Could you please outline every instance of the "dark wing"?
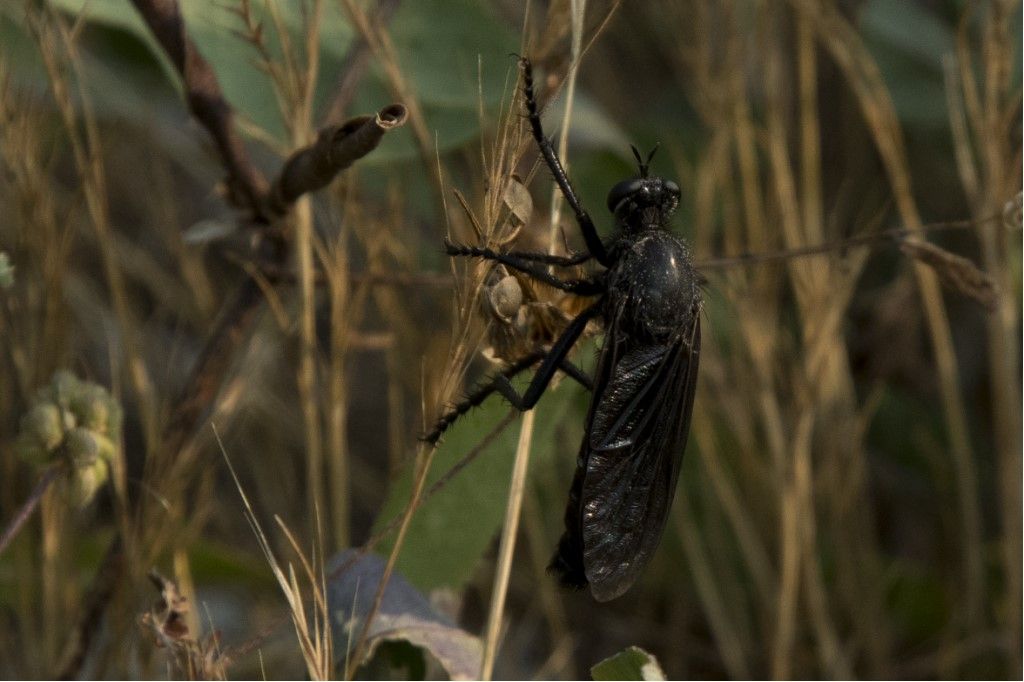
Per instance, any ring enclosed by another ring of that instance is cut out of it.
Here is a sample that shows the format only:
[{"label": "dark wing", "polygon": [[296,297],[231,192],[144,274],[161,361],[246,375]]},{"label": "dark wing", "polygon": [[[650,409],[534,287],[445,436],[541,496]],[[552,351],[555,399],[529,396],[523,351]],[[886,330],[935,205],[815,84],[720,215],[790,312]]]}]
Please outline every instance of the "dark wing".
[{"label": "dark wing", "polygon": [[700,344],[700,320],[696,313],[690,330],[668,344],[616,344],[605,368],[607,381],[595,395],[589,427],[580,455],[580,464],[585,466],[577,506],[585,577],[596,600],[605,602],[622,594],[633,584],[658,545],[672,503],[688,433],[697,378]]}]

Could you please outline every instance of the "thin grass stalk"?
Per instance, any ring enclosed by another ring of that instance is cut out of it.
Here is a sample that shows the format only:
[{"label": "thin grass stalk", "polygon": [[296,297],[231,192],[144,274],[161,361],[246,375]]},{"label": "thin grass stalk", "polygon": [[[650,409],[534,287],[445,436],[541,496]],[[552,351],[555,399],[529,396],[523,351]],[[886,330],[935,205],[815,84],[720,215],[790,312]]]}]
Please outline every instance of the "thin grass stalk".
[{"label": "thin grass stalk", "polygon": [[[814,414],[805,409],[798,422],[794,443],[794,482],[799,511],[802,589],[812,631],[815,636],[821,669],[830,676],[844,678],[851,674],[841,652],[822,579],[817,546],[810,435],[815,420],[823,430],[845,431],[845,416],[855,412],[855,397],[841,325],[867,252],[861,249],[841,271],[825,260],[789,263],[789,270],[794,282],[802,321],[803,377],[797,379],[812,392],[808,405],[824,406]],[[797,13],[795,17],[797,82],[799,90],[798,112],[801,170],[799,183],[794,179],[785,150],[787,138],[778,106],[768,106],[771,153],[783,224],[795,229],[784,229],[788,250],[824,241],[820,171],[820,137],[816,99],[815,48],[810,23]],[[854,469],[863,464],[863,449],[856,440],[843,440],[825,452]],[[857,477],[847,477],[848,490],[863,502],[863,490]],[[871,549],[847,547],[843,550],[853,556]],[[864,519],[842,514],[847,522],[862,523]],[[884,638],[884,630],[868,627],[875,637]],[[769,60],[769,69],[776,72],[778,59]],[[823,293],[830,289],[834,292],[826,301]],[[777,93],[781,88],[777,85],[769,90]],[[778,98],[769,96],[769,103],[775,103]]]},{"label": "thin grass stalk", "polygon": [[348,446],[348,418],[349,400],[346,368],[353,330],[357,328],[364,311],[370,287],[365,281],[351,287],[348,254],[348,239],[350,220],[343,218],[337,236],[329,247],[317,241],[319,257],[327,278],[330,312],[330,357],[328,371],[327,419],[328,435],[327,463],[329,472],[328,483],[333,536],[337,547],[350,546],[351,500],[350,452]]},{"label": "thin grass stalk", "polygon": [[729,113],[732,121],[735,153],[739,168],[740,189],[742,198],[743,215],[747,247],[755,251],[763,250],[767,245],[767,236],[764,223],[765,207],[758,166],[756,134],[746,90],[745,71],[740,65],[744,63],[744,38],[739,29],[735,8],[722,8],[728,16],[729,36],[727,47],[730,61],[734,67],[729,83],[732,107]]},{"label": "thin grass stalk", "polygon": [[[316,278],[314,254],[314,219],[310,197],[304,196],[296,202],[293,214],[295,233],[295,255],[300,293],[300,310],[299,321],[300,355],[297,371],[297,381],[303,417],[303,427],[306,462],[308,501],[312,519],[319,509],[326,509],[324,493],[324,456],[320,421],[316,324]],[[323,0],[315,0],[313,21],[307,21],[306,68],[301,74],[298,66],[286,62],[288,72],[294,74],[293,80],[303,84],[298,90],[291,122],[293,148],[301,148],[312,140],[313,89],[317,76],[319,48],[318,39]],[[288,33],[287,28],[278,23],[278,29],[286,59],[290,58],[290,51],[286,42]],[[270,6],[272,11],[277,5],[271,1]]]},{"label": "thin grass stalk", "polygon": [[500,637],[504,609],[518,529],[520,514],[525,487],[534,425],[535,411],[531,410],[524,414],[515,456],[510,486],[492,590],[484,641],[484,647],[480,675],[481,679],[487,681],[492,679],[495,658]]},{"label": "thin grass stalk", "polygon": [[[305,569],[314,596],[313,605],[315,610],[311,633],[304,599],[292,564],[288,564],[286,572],[274,554],[269,539],[259,523],[254,510],[240,482],[215,425],[212,432],[243,503],[245,517],[288,604],[293,624],[310,678],[314,680],[326,680],[331,678],[333,659],[329,626],[325,631],[322,624],[329,622],[330,614],[326,612],[326,597],[317,593],[323,583],[323,577],[318,578],[306,559],[294,537],[279,518],[275,518]],[[321,531],[317,520],[314,535]],[[318,510],[314,518],[319,519]]]},{"label": "thin grass stalk", "polygon": [[[172,558],[174,579],[182,596],[186,597],[191,604],[197,604],[201,603],[197,598],[195,587],[187,551],[180,547],[175,547]],[[195,633],[201,632],[198,609],[188,609],[184,615],[186,625],[190,632]]]},{"label": "thin grass stalk", "polygon": [[813,487],[812,434],[816,416],[811,406],[806,405],[797,425],[793,446],[793,484],[798,508],[799,560],[803,565],[800,571],[804,587],[803,591],[812,629],[817,639],[819,660],[823,671],[833,679],[851,679],[852,675],[842,655],[837,634],[828,610],[827,596],[822,585],[820,560],[817,545]]},{"label": "thin grass stalk", "polygon": [[345,221],[332,251],[333,261],[328,270],[328,279],[330,294],[331,346],[328,374],[328,401],[327,412],[328,434],[328,456],[331,526],[336,547],[349,547],[351,494],[350,481],[349,454],[347,445],[348,423],[348,397],[345,366],[347,358],[347,337],[350,330],[347,321],[347,308],[350,303],[348,281],[348,266]]},{"label": "thin grass stalk", "polygon": [[796,15],[795,20],[800,147],[800,194],[803,208],[802,223],[807,240],[812,243],[820,243],[825,240],[823,232],[824,218],[821,173],[821,136],[817,102],[818,97],[817,82],[817,55],[813,30],[806,18]]},{"label": "thin grass stalk", "polygon": [[[396,537],[375,592],[373,603],[366,616],[354,647],[349,649],[351,653],[346,662],[345,679],[352,679],[362,661],[371,625],[380,608],[386,588],[392,574],[414,514],[423,499],[425,484],[437,446],[427,448],[422,444],[417,454],[412,493],[402,513]],[[462,322],[456,329],[455,337],[456,341],[451,353],[452,359],[442,380],[440,397],[436,402],[441,405],[454,389],[459,377],[466,369],[469,348],[474,347],[469,344],[471,333],[471,317],[477,309],[477,302],[481,287],[478,285],[459,307],[457,317]],[[442,178],[442,169],[438,158],[437,176]],[[492,432],[496,435],[503,428],[503,424]],[[376,537],[370,540],[375,544],[380,538]],[[447,207],[444,214],[447,218]]]},{"label": "thin grass stalk", "polygon": [[803,515],[802,560],[805,565],[803,574],[808,613],[817,639],[822,671],[836,680],[853,679],[854,675],[829,612],[828,597],[818,553],[816,537],[817,532],[814,514],[813,477],[809,447],[799,447],[795,461],[795,475],[799,486],[805,496],[801,506],[810,512]]},{"label": "thin grass stalk", "polygon": [[295,203],[294,215],[296,260],[300,289],[300,314],[299,318],[300,356],[297,372],[297,381],[303,417],[303,428],[306,459],[306,486],[309,511],[324,508],[324,462],[321,436],[317,368],[316,301],[315,269],[312,250],[313,228],[310,198],[304,197]]},{"label": "thin grass stalk", "polygon": [[782,680],[791,678],[793,651],[797,628],[796,617],[798,605],[801,564],[799,540],[800,532],[800,501],[796,478],[790,475],[782,492],[781,507],[781,575],[776,612],[776,625],[771,654],[771,672],[773,679]]},{"label": "thin grass stalk", "polygon": [[[402,357],[397,341],[385,351],[386,357],[388,420],[388,470],[390,474],[398,471],[404,459],[406,431],[405,404],[401,379],[403,375],[402,364]],[[394,326],[393,321],[389,326]]]},{"label": "thin grass stalk", "polygon": [[[565,105],[560,130],[558,154],[567,173],[569,172],[568,155],[568,138],[571,125],[580,55],[582,46],[583,24],[586,7],[586,0],[570,0],[571,12],[571,32],[570,63],[565,84]],[[558,233],[560,226],[560,215],[563,198],[559,187],[555,184],[552,189],[548,243],[550,253],[554,254],[559,242]]]}]

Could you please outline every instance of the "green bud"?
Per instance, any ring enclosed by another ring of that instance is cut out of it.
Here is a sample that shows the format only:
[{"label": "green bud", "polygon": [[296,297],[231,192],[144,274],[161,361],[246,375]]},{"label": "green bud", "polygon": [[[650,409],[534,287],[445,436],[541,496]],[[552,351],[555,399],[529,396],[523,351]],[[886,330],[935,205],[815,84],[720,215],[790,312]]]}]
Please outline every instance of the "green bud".
[{"label": "green bud", "polygon": [[100,446],[96,434],[85,428],[79,427],[68,431],[66,438],[66,448],[68,456],[76,467],[92,465],[99,458]]},{"label": "green bud", "polygon": [[109,476],[109,467],[103,459],[97,459],[92,463],[86,466],[77,466],[72,469],[64,485],[65,498],[69,504],[81,508],[87,506],[98,491],[105,483]]},{"label": "green bud", "polygon": [[54,402],[63,407],[67,408],[78,396],[80,389],[81,383],[71,372],[64,370],[59,370],[54,375],[51,381],[50,388],[50,394]]},{"label": "green bud", "polygon": [[8,255],[4,252],[0,252],[0,289],[7,289],[14,285],[14,274],[15,268],[10,262]]},{"label": "green bud", "polygon": [[42,403],[34,406],[23,418],[21,424],[21,431],[32,438],[47,451],[53,451],[62,441],[64,434],[60,409],[51,403]]},{"label": "green bud", "polygon": [[93,433],[93,437],[98,447],[98,457],[109,463],[112,463],[117,454],[117,447],[114,440],[103,435]]},{"label": "green bud", "polygon": [[104,434],[108,433],[111,400],[105,389],[97,385],[91,384],[82,384],[70,404],[70,408],[75,414],[79,423],[95,432]]}]

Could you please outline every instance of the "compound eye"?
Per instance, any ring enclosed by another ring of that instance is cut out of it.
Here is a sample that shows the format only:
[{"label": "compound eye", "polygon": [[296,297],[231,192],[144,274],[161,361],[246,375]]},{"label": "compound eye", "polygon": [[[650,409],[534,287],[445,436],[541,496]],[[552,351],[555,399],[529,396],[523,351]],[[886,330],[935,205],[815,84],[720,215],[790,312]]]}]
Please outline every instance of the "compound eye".
[{"label": "compound eye", "polygon": [[620,181],[609,192],[607,203],[609,211],[613,213],[621,202],[641,190],[644,186],[644,179],[638,178]]},{"label": "compound eye", "polygon": [[665,189],[674,196],[678,198],[681,194],[679,186],[674,182],[670,180],[666,180],[664,184]]}]

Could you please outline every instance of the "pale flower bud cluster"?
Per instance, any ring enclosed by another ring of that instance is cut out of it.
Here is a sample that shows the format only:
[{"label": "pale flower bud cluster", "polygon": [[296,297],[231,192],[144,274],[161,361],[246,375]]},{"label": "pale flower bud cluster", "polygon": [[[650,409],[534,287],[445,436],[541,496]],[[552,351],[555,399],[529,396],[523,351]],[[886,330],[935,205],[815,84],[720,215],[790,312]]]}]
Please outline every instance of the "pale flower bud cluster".
[{"label": "pale flower bud cluster", "polygon": [[18,453],[24,460],[43,466],[54,464],[63,459],[69,467],[69,474],[62,478],[63,491],[69,504],[85,507],[109,478],[110,468],[119,450],[122,415],[121,407],[102,386],[81,380],[67,371],[58,371],[49,384],[37,392],[28,411],[22,418],[16,447]]}]

